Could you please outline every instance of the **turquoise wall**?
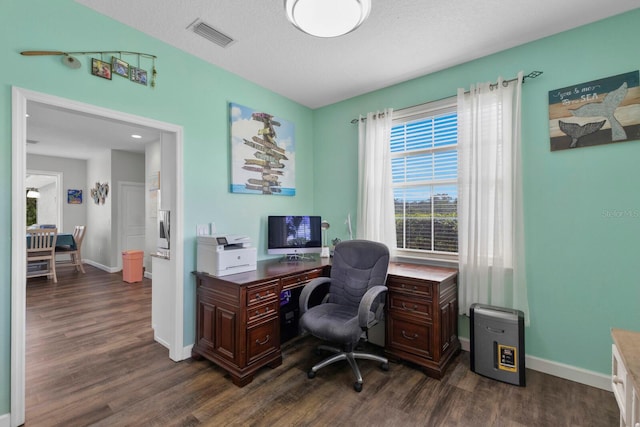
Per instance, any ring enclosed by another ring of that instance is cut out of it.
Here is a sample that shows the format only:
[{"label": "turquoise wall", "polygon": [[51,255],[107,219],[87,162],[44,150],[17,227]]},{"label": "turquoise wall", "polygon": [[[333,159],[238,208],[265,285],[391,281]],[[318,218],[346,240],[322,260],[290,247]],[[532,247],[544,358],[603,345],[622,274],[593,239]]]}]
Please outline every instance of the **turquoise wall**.
[{"label": "turquoise wall", "polygon": [[[185,344],[192,344],[194,337],[194,282],[190,272],[195,269],[195,224],[215,222],[219,232],[242,232],[252,237],[262,258],[266,255],[264,237],[267,214],[313,212],[313,112],[305,107],[116,22],[70,0],[8,0],[3,0],[0,10],[0,54],[3,58],[0,76],[0,229],[11,230],[11,87],[15,86],[184,126],[184,218],[178,220],[183,222],[185,235],[184,277],[185,293]],[[273,113],[294,123],[296,127],[296,197],[291,197],[229,194],[229,168],[228,101]],[[78,56],[83,63],[80,70],[71,70],[60,64],[60,57],[25,57],[18,53],[24,50],[50,50],[89,51],[114,49],[157,54],[158,86],[154,89],[132,83],[116,75],[111,81],[91,76],[89,56]],[[0,239],[0,415],[10,411],[10,334],[11,248],[9,239]]]},{"label": "turquoise wall", "polygon": [[[640,38],[639,10],[314,111],[173,48],[68,0],[3,0],[0,18],[0,50],[3,60],[0,83],[0,228],[11,230],[11,86],[16,86],[184,126],[184,137],[185,261],[185,345],[193,341],[194,284],[189,271],[195,268],[195,224],[215,221],[219,231],[243,232],[254,238],[261,258],[265,256],[265,217],[272,213],[312,211],[330,220],[330,237],[346,238],[346,214],[356,215],[357,127],[348,122],[359,114],[389,106],[396,109],[456,94],[456,87],[467,87],[473,82],[513,76],[520,70],[544,70],[543,77],[528,82],[523,89],[523,123],[527,251],[531,325],[526,332],[528,354],[604,373],[609,372],[610,327],[640,329],[639,292],[634,257],[638,253],[633,241],[640,233],[640,200],[635,189],[640,173],[634,162],[640,155],[639,141],[550,153],[548,139],[547,92],[552,89],[638,69],[637,42]],[[228,101],[276,113],[296,124],[297,192],[295,198],[229,194]],[[157,54],[158,84],[156,89],[136,85],[116,76],[111,82],[90,75],[87,56],[80,70],[69,70],[55,57],[26,58],[19,51],[38,49],[85,51],[119,49]],[[11,247],[7,239],[0,241],[0,415],[9,412],[10,366]],[[461,331],[465,334],[469,326],[462,319]],[[617,218],[606,213],[629,212]]]},{"label": "turquoise wall", "polygon": [[[531,325],[526,331],[526,351],[530,355],[602,373],[610,373],[611,327],[640,330],[640,277],[638,266],[640,227],[640,166],[640,140],[550,153],[548,123],[548,91],[566,86],[639,69],[640,9],[631,12],[384,89],[329,106],[315,111],[315,138],[316,207],[334,206],[328,219],[332,225],[330,232],[341,238],[345,236],[342,224],[348,212],[356,213],[357,125],[350,124],[350,120],[368,112],[390,107],[398,109],[454,95],[458,87],[466,88],[477,81],[495,81],[498,75],[511,79],[520,71],[542,70],[545,74],[524,84],[522,112],[526,256]],[[468,337],[468,320],[461,316],[460,334]]]}]

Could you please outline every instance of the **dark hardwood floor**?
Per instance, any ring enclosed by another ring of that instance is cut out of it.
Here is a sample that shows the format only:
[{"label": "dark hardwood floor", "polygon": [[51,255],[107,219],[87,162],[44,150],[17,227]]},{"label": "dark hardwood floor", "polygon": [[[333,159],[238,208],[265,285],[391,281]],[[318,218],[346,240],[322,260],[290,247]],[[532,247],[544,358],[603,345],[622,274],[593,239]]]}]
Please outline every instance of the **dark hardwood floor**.
[{"label": "dark hardwood floor", "polygon": [[87,265],[85,276],[70,269],[59,269],[57,285],[45,279],[30,279],[27,284],[26,425],[31,426],[308,426],[340,425],[407,426],[618,426],[618,411],[613,394],[528,369],[526,387],[518,387],[487,379],[469,371],[469,353],[461,353],[440,382],[407,365],[392,363],[389,372],[381,371],[375,362],[359,362],[365,381],[362,393],[354,392],[352,373],[347,365],[339,364],[325,368],[312,380],[307,379],[306,370],[320,358],[311,350],[316,342],[313,338],[304,338],[283,348],[283,364],[275,369],[265,368],[258,372],[253,382],[241,389],[234,386],[224,372],[209,362],[188,360],[177,363],[170,360],[166,349],[154,341],[150,325],[151,285],[149,280],[134,285],[123,282],[120,274],[108,274]]}]

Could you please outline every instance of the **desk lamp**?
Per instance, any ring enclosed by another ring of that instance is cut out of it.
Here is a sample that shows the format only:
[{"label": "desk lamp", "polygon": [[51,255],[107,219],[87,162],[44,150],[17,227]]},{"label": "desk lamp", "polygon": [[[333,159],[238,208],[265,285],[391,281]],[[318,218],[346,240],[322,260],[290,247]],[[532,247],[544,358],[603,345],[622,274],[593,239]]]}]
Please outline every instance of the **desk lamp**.
[{"label": "desk lamp", "polygon": [[320,256],[323,258],[328,258],[330,257],[330,253],[329,248],[327,244],[327,229],[331,228],[330,227],[330,224],[326,221],[323,220],[321,223],[321,227],[323,232],[323,241],[322,245],[321,254]]}]

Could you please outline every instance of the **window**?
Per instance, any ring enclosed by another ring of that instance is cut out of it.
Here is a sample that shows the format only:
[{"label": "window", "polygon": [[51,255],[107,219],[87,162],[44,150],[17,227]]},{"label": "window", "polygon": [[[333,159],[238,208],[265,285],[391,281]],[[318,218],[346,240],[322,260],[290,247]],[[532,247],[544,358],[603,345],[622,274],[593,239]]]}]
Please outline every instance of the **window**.
[{"label": "window", "polygon": [[458,188],[457,183],[457,126],[456,97],[408,109],[395,111],[391,137],[392,179],[394,195],[397,243],[399,253],[405,255],[439,257],[447,258],[458,253],[458,232],[457,209]]}]

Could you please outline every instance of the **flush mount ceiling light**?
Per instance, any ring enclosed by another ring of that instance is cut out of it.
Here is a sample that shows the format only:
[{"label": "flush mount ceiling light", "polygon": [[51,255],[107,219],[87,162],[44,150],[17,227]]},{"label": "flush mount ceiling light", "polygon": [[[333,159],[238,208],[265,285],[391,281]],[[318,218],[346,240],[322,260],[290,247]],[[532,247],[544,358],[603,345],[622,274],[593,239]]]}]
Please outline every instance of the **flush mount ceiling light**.
[{"label": "flush mount ceiling light", "polygon": [[326,38],[342,36],[357,29],[367,18],[371,9],[371,0],[284,0],[288,20],[296,27],[307,34],[319,37]]}]

